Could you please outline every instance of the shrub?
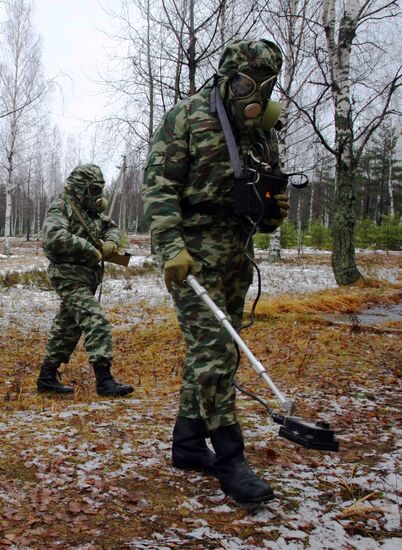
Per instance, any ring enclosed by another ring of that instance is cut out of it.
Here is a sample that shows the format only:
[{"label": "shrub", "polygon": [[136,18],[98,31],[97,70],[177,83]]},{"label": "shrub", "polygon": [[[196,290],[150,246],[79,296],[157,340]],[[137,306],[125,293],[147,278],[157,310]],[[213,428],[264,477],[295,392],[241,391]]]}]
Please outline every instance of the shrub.
[{"label": "shrub", "polygon": [[293,248],[297,246],[297,233],[296,228],[294,224],[288,221],[284,221],[281,227],[281,248]]},{"label": "shrub", "polygon": [[257,233],[253,236],[253,240],[255,248],[261,249],[265,250],[269,248],[270,239],[268,234],[262,233]]},{"label": "shrub", "polygon": [[376,239],[376,227],[373,221],[367,218],[365,218],[357,221],[355,233],[355,243],[357,247],[362,248],[367,248],[374,247]]},{"label": "shrub", "polygon": [[321,222],[317,220],[311,223],[308,230],[306,237],[306,242],[311,246],[320,249],[330,249],[332,245],[332,239],[330,229]]},{"label": "shrub", "polygon": [[33,270],[23,272],[13,271],[7,271],[4,275],[0,276],[0,286],[8,288],[20,284],[24,286],[36,286],[43,290],[51,290],[52,286],[46,272],[47,271]]},{"label": "shrub", "polygon": [[383,219],[381,224],[376,227],[376,244],[378,248],[385,250],[402,250],[402,228],[397,217],[387,216],[383,218]]}]

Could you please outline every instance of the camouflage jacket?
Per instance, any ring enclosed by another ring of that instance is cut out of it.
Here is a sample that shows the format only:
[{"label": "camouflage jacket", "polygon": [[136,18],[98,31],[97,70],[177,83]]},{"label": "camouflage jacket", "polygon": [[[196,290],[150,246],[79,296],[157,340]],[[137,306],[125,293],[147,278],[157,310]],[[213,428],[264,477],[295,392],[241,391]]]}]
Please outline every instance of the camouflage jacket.
[{"label": "camouflage jacket", "polygon": [[100,214],[91,218],[82,208],[78,208],[91,234],[91,237],[73,212],[64,195],[60,195],[50,206],[46,214],[42,231],[42,242],[45,255],[50,260],[49,277],[57,277],[80,281],[83,280],[97,268],[96,257],[96,249],[91,239],[104,241],[109,240],[118,244],[121,236],[120,229],[107,216]]},{"label": "camouflage jacket", "polygon": [[[154,134],[146,163],[143,186],[143,193],[145,213],[149,221],[154,247],[163,262],[175,257],[180,250],[184,248],[183,230],[187,227],[214,224],[229,225],[249,222],[230,214],[233,207],[233,171],[224,134],[217,114],[211,113],[210,102],[211,86],[206,86],[203,90],[187,99],[178,102],[170,111],[166,113]],[[253,135],[241,138],[238,148],[240,159],[247,153],[251,143],[257,140],[267,143],[267,134],[261,130],[256,130]],[[215,216],[191,212],[201,203],[208,203],[225,210],[228,214]]]}]

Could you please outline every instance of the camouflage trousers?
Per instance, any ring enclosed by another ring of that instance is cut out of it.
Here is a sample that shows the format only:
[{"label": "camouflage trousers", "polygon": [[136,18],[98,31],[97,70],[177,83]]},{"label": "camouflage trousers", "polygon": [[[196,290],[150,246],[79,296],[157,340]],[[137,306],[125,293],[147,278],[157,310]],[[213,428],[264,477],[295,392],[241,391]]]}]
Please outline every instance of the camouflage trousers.
[{"label": "camouflage trousers", "polygon": [[94,281],[90,284],[75,281],[67,282],[61,279],[51,278],[52,284],[61,300],[60,309],[53,321],[45,352],[45,360],[51,364],[56,365],[69,362],[69,358],[75,349],[82,334],[83,334],[85,347],[90,363],[94,363],[101,359],[112,360],[112,337],[110,325],[98,301],[94,296],[98,284],[94,274]]},{"label": "camouflage trousers", "polygon": [[[189,418],[203,418],[208,430],[212,430],[224,425],[230,425],[236,423],[234,378],[237,355],[232,338],[217,320],[214,315],[189,286],[185,284],[173,286],[172,294],[178,320],[186,341],[186,358],[181,388],[179,415]],[[185,229],[184,234],[186,245],[190,253],[197,263],[196,279],[203,285],[214,302],[228,317],[233,326],[238,329],[241,325],[246,294],[252,280],[252,265],[244,254],[244,235],[239,227],[200,228]]]}]

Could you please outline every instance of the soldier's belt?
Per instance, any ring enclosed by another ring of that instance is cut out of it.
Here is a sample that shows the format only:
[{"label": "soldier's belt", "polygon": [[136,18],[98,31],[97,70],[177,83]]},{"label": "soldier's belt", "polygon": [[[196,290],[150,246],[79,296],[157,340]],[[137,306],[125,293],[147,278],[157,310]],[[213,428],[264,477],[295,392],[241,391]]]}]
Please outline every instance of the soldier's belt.
[{"label": "soldier's belt", "polygon": [[204,202],[192,205],[186,203],[182,204],[182,212],[185,217],[189,217],[195,214],[208,215],[216,217],[234,217],[233,208],[228,206],[226,207],[213,204],[213,203]]}]

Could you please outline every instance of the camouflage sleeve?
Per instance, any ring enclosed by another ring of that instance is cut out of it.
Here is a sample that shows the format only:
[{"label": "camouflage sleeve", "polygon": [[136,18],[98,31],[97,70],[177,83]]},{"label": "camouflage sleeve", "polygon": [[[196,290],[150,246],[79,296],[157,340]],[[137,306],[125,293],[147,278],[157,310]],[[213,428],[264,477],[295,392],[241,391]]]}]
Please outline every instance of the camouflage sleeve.
[{"label": "camouflage sleeve", "polygon": [[170,111],[165,115],[155,133],[152,141],[145,168],[143,187],[144,208],[145,214],[150,224],[150,229],[155,250],[163,263],[177,255],[185,246],[182,234],[182,214],[180,204],[183,189],[186,184],[189,160],[188,139],[186,120],[186,107],[184,102],[180,102]]},{"label": "camouflage sleeve", "polygon": [[96,249],[89,241],[70,232],[68,219],[61,205],[55,205],[50,207],[46,214],[42,231],[42,238],[44,247],[62,260],[63,256],[74,257],[81,260],[93,260],[96,256]]},{"label": "camouflage sleeve", "polygon": [[103,241],[112,241],[117,244],[119,244],[121,239],[121,231],[115,222],[105,215],[101,215],[102,223],[102,232],[101,237]]}]

